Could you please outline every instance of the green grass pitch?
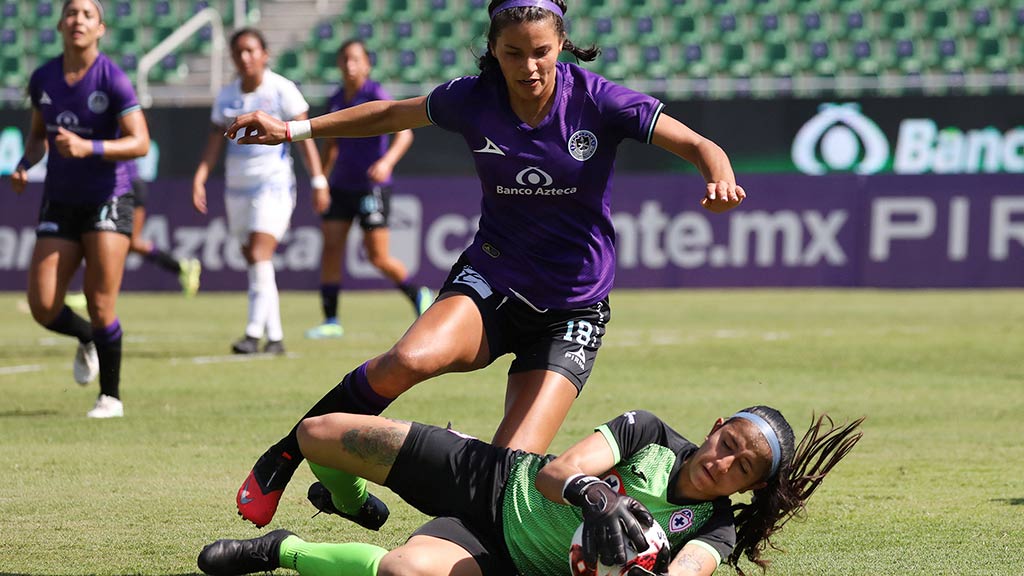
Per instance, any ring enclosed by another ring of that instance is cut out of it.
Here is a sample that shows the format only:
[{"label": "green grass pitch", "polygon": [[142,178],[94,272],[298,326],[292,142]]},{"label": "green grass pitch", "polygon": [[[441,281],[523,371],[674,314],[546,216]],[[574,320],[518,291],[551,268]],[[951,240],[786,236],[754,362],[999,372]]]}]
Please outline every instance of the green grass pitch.
[{"label": "green grass pitch", "polygon": [[[866,415],[865,438],[810,502],[805,519],[789,523],[777,542],[787,553],[770,553],[775,575],[1024,575],[1024,291],[879,291],[786,290],[618,291],[611,296],[613,317],[594,373],[551,449],[555,452],[625,409],[642,408],[658,412],[689,438],[700,441],[714,418],[753,403],[778,406],[801,434],[815,411],[827,411],[841,420]],[[118,308],[126,336],[122,388],[127,417],[111,421],[86,420],[98,387],[78,387],[69,374],[74,345],[35,326],[19,293],[0,295],[0,573],[43,575],[88,574],[192,574],[201,545],[220,537],[249,537],[262,533],[236,516],[233,496],[255,458],[350,369],[393,344],[413,319],[411,308],[398,292],[347,293],[341,298],[346,334],[341,340],[306,341],[301,333],[319,320],[317,295],[299,292],[282,294],[288,357],[241,359],[227,355],[230,342],[242,334],[246,303],[244,294],[202,294],[190,301],[175,295],[123,294]],[[443,425],[450,421],[461,431],[488,439],[501,414],[507,357],[477,373],[441,376],[414,389],[389,408],[388,416]],[[392,548],[425,518],[382,488],[376,490],[392,508],[392,518],[381,533],[369,533],[330,516],[314,517],[304,493],[313,475],[303,466],[295,478],[271,527],[286,527],[311,540],[361,540]]]}]

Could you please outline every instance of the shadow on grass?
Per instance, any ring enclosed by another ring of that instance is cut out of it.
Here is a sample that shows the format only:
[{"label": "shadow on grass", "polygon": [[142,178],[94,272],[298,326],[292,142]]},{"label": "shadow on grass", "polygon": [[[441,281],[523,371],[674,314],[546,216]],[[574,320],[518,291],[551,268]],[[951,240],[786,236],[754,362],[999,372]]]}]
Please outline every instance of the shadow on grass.
[{"label": "shadow on grass", "polygon": [[1024,505],[1024,498],[996,498],[991,500],[994,502],[998,502],[1006,504],[1013,506],[1020,506]]},{"label": "shadow on grass", "polygon": [[[36,417],[57,415],[59,411],[49,409],[33,410],[15,410],[0,411],[0,418]],[[0,572],[0,576],[7,576],[7,573]]]}]

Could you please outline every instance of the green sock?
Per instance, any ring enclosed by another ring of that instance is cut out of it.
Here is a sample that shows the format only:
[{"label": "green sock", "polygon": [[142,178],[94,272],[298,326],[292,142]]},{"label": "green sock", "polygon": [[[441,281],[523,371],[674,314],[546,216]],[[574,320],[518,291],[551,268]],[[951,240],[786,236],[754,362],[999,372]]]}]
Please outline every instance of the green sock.
[{"label": "green sock", "polygon": [[384,548],[364,543],[308,543],[293,534],[281,542],[279,554],[280,567],[297,571],[302,576],[376,576],[380,561],[387,552]]},{"label": "green sock", "polygon": [[330,491],[334,505],[341,511],[350,515],[357,513],[367,498],[366,481],[362,478],[349,473],[315,464],[307,461],[310,469],[321,483]]}]

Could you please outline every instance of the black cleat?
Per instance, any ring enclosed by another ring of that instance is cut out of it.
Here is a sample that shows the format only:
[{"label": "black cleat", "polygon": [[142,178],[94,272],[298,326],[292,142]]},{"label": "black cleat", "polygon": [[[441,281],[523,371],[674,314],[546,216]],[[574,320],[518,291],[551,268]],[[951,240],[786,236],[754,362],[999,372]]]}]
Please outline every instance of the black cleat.
[{"label": "black cleat", "polygon": [[241,339],[233,343],[231,347],[232,352],[236,354],[255,354],[259,352],[259,339],[248,336],[246,336]]},{"label": "black cleat", "polygon": [[198,557],[197,564],[201,571],[212,576],[233,576],[259,572],[266,572],[274,570],[280,566],[279,553],[281,541],[294,534],[288,530],[280,529],[268,533],[261,537],[245,540],[223,539],[205,546]]},{"label": "black cleat", "polygon": [[309,488],[307,495],[308,500],[320,512],[337,515],[353,522],[367,529],[378,531],[387,520],[389,516],[389,510],[385,503],[372,494],[367,493],[367,498],[356,514],[352,515],[341,512],[333,503],[329,490],[319,482],[314,482]]},{"label": "black cleat", "polygon": [[263,349],[263,354],[284,355],[286,352],[282,339],[277,341],[267,341]]}]

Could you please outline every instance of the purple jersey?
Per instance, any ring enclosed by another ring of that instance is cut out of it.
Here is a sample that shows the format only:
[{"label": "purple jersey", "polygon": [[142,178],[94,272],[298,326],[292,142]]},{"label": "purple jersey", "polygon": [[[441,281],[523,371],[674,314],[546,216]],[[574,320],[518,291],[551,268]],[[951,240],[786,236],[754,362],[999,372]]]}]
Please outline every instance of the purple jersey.
[{"label": "purple jersey", "polygon": [[522,297],[538,308],[570,308],[590,305],[603,299],[612,289],[616,261],[610,207],[611,178],[618,144],[626,137],[649,143],[663,104],[656,99],[620,86],[570,63],[558,63],[554,102],[549,113],[535,129],[522,122],[510,108],[505,81],[500,74],[459,78],[435,88],[428,97],[427,111],[431,121],[442,128],[461,133],[472,152],[483,192],[480,227],[466,254],[471,264],[502,294]]},{"label": "purple jersey", "polygon": [[112,140],[120,137],[119,118],[140,108],[134,90],[128,77],[105,55],[101,53],[80,81],[70,86],[65,82],[62,63],[64,56],[59,56],[42,65],[32,75],[29,84],[29,93],[33,107],[38,110],[45,122],[49,149],[44,196],[55,201],[74,204],[99,204],[115,196],[120,196],[131,190],[126,166],[121,162],[109,161],[97,156],[76,159],[62,157],[56,150],[55,143],[58,127],[62,127],[87,140]]},{"label": "purple jersey", "polygon": [[[367,175],[367,169],[387,152],[390,138],[386,135],[372,137],[358,138],[339,138],[335,140],[337,146],[338,154],[329,182],[331,187],[346,190],[368,190],[375,184],[391,185],[391,179],[378,183],[371,183]],[[345,100],[344,87],[340,88],[330,99],[328,103],[330,113],[375,100],[390,100],[391,96],[379,83],[368,79],[350,101]]]}]

